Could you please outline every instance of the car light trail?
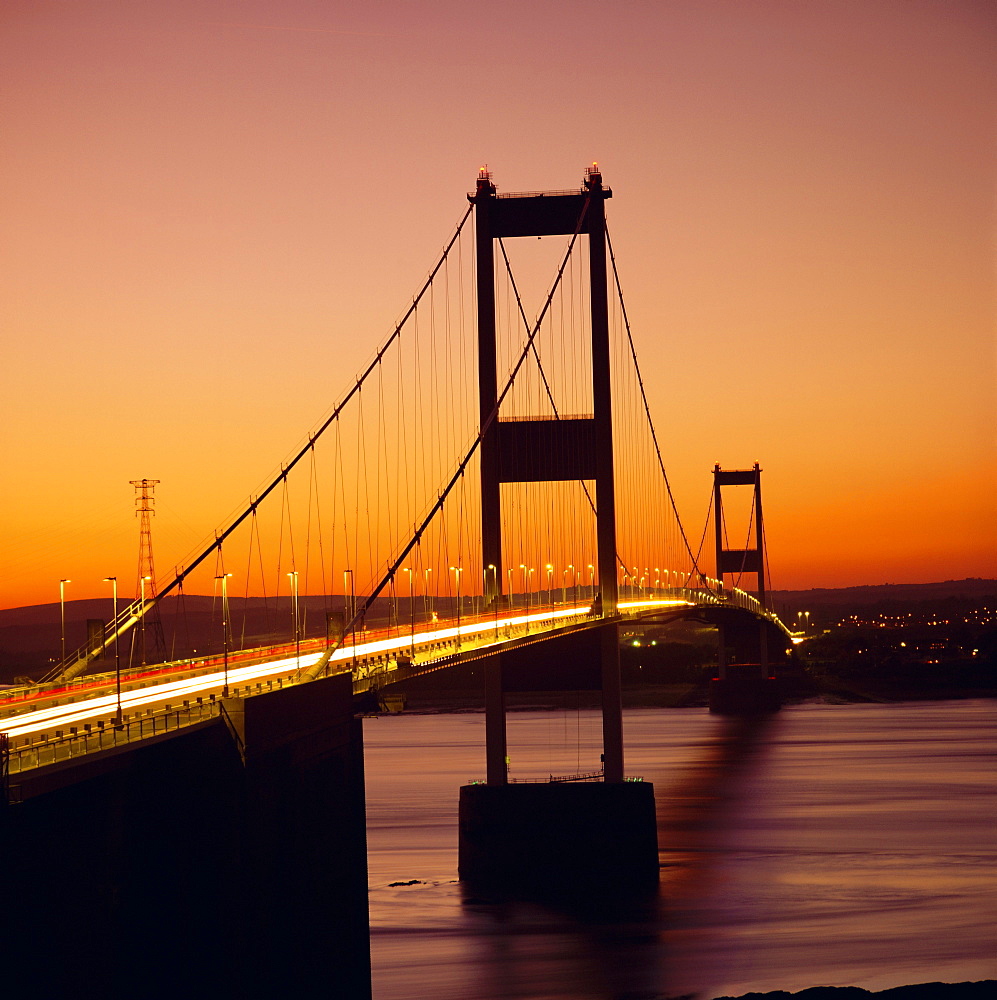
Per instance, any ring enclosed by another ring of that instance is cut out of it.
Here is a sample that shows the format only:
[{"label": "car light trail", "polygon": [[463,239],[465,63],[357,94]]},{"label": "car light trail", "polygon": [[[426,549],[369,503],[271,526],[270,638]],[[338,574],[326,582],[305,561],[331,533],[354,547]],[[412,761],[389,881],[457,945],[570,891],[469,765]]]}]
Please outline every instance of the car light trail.
[{"label": "car light trail", "polygon": [[[330,658],[332,662],[364,659],[387,652],[404,652],[414,645],[416,650],[429,644],[465,638],[486,638],[487,634],[540,622],[563,621],[588,615],[591,609],[586,603],[575,606],[539,611],[535,613],[477,620],[470,623],[422,632],[398,634],[390,638],[341,647]],[[116,696],[110,693],[70,704],[57,705],[11,716],[2,727],[11,740],[79,724],[87,720],[113,715],[116,708]],[[190,697],[223,686],[224,670],[218,670],[177,681],[167,681],[150,687],[123,691],[121,698],[122,708],[129,712],[149,706]],[[299,658],[291,656],[243,667],[230,667],[228,674],[230,687],[283,675],[295,680],[299,672],[314,665],[324,655],[321,651],[304,654]],[[690,602],[682,600],[623,601],[617,606],[624,611],[689,606]]]}]

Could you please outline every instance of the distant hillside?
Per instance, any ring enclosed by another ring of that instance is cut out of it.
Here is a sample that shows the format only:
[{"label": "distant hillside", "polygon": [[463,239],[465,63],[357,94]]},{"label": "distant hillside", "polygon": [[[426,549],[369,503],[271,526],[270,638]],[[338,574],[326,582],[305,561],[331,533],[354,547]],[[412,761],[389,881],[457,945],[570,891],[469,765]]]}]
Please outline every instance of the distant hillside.
[{"label": "distant hillside", "polygon": [[[39,677],[58,661],[60,653],[60,604],[56,603],[0,610],[0,683],[8,683],[16,676]],[[180,598],[170,595],[161,602],[159,609],[166,654],[170,658],[217,653],[222,649],[221,607],[219,598],[191,595]],[[230,616],[232,640],[235,645],[248,647],[276,642],[292,642],[294,637],[291,600],[284,594],[280,600],[230,597]],[[113,603],[109,598],[65,602],[65,632],[67,653],[83,644],[87,636],[87,619],[111,620]],[[302,598],[299,603],[303,638],[325,635],[325,610],[342,610],[344,602],[341,596]],[[388,601],[380,599],[367,619],[369,626],[374,628],[387,623]],[[122,639],[121,653],[124,665],[140,653],[132,654],[130,635]],[[147,628],[146,643],[150,658],[154,655],[154,636]],[[442,613],[446,608],[446,601],[436,602]],[[407,614],[408,606],[406,601],[402,607]]]},{"label": "distant hillside", "polygon": [[980,598],[997,594],[997,580],[977,578],[920,584],[884,584],[831,589],[817,588],[806,590],[778,590],[769,592],[774,601],[792,606],[794,610],[806,610],[816,606],[867,606],[885,601],[896,602],[919,602],[953,597],[962,598]]},{"label": "distant hillside", "polygon": [[[810,611],[812,623],[834,620],[846,613],[879,605],[916,607],[931,601],[955,599],[978,601],[991,596],[997,605],[997,580],[971,579],[924,584],[888,584],[846,588],[770,592],[771,604],[788,623],[795,620],[797,612]],[[40,676],[58,660],[60,647],[60,609],[57,603],[0,610],[0,682],[8,682],[15,676]],[[221,652],[220,602],[210,597],[193,595],[178,599],[172,595],[163,601],[160,609],[167,654],[179,656]],[[278,603],[260,598],[230,598],[233,643],[246,646],[278,641],[293,641],[293,623],[290,599],[284,594]],[[111,598],[65,602],[67,652],[84,643],[87,619],[111,619]],[[303,637],[321,636],[325,631],[325,610],[344,608],[343,596],[326,598],[318,596],[301,597]],[[367,622],[372,629],[388,623],[388,600],[379,599]],[[452,600],[437,598],[434,605],[443,618],[452,608]],[[421,602],[416,602],[416,620],[423,621],[426,614]],[[403,621],[407,620],[408,602],[402,598],[399,609]],[[121,654],[126,661],[130,653],[130,640],[124,640]]]}]

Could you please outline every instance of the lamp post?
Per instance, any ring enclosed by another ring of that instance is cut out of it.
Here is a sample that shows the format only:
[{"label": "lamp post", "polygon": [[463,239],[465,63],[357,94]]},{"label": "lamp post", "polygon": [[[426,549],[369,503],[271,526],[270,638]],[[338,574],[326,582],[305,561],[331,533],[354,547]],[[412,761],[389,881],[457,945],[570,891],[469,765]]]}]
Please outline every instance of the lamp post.
[{"label": "lamp post", "polygon": [[460,576],[463,571],[461,567],[450,566],[449,569],[455,574],[456,594],[456,625],[457,629],[456,642],[457,648],[460,648],[461,637],[460,630],[461,608],[460,581]]},{"label": "lamp post", "polygon": [[497,581],[497,567],[493,564],[489,564],[486,568],[485,589],[487,592],[487,572],[490,570],[493,576],[493,603],[495,623],[495,638],[498,639],[499,597]]},{"label": "lamp post", "polygon": [[805,634],[809,636],[809,623],[811,612],[809,611],[804,611],[805,621]]},{"label": "lamp post", "polygon": [[294,623],[294,631],[296,654],[296,667],[300,668],[300,626],[298,602],[298,571],[287,572],[287,575],[291,579],[292,594],[292,611]]},{"label": "lamp post", "polygon": [[430,593],[430,575],[432,571],[431,567],[424,570],[424,579],[425,583],[424,594],[424,599],[427,616],[429,616],[433,609],[433,605]]},{"label": "lamp post", "polygon": [[140,592],[141,598],[140,602],[141,620],[141,665],[145,666],[147,662],[146,653],[145,605],[145,585],[147,581],[151,580],[151,576],[142,576],[140,579]]},{"label": "lamp post", "polygon": [[112,613],[114,633],[115,667],[116,679],[116,714],[114,720],[115,729],[123,728],[123,722],[121,698],[120,658],[117,619],[117,576],[109,576],[102,582],[111,582],[113,590],[113,609]]},{"label": "lamp post", "polygon": [[415,610],[414,609],[414,574],[412,569],[404,567],[401,570],[409,575],[410,593],[410,630],[411,652],[413,658],[415,654],[414,641]]},{"label": "lamp post", "polygon": [[[344,582],[344,601],[347,605],[347,622],[351,622],[355,614],[355,605],[354,588],[353,573],[352,569],[346,569],[343,574]],[[346,601],[347,594],[349,594],[349,602]],[[347,586],[347,578],[349,578],[349,583]]]},{"label": "lamp post", "polygon": [[66,657],[65,646],[65,615],[64,611],[65,597],[65,584],[72,582],[69,578],[59,580],[60,590],[60,627],[61,649],[61,662],[64,662]]},{"label": "lamp post", "polygon": [[510,610],[512,610],[514,606],[513,591],[513,570],[511,567],[507,570],[508,582],[508,593],[510,605]]},{"label": "lamp post", "polygon": [[548,595],[549,602],[552,610],[554,603],[552,585],[553,565],[548,563],[545,567],[547,573]]},{"label": "lamp post", "polygon": [[[526,575],[527,583],[527,614],[530,613],[532,601],[531,600],[531,593],[532,583],[531,579],[532,575],[535,571],[535,568],[529,567]],[[538,604],[540,597],[538,593]]]},{"label": "lamp post", "polygon": [[[352,569],[346,569],[343,574],[344,582],[344,604],[347,604],[346,622],[344,622],[344,638],[346,625],[351,625],[352,637],[351,647],[353,652],[352,666],[355,673],[357,660],[356,653],[356,630],[353,621],[355,613],[355,605],[354,582],[353,573]],[[349,586],[347,589],[347,577],[349,577]],[[347,602],[347,594],[350,594],[349,599]]]},{"label": "lamp post", "polygon": [[229,636],[229,609],[227,593],[227,579],[233,575],[229,573],[214,577],[221,581],[222,595],[222,617],[223,639],[223,687],[222,696],[225,698],[229,697],[228,668]]},{"label": "lamp post", "polygon": [[594,602],[595,597],[594,586],[594,568],[593,564],[588,564],[587,566],[589,573],[590,601]]}]

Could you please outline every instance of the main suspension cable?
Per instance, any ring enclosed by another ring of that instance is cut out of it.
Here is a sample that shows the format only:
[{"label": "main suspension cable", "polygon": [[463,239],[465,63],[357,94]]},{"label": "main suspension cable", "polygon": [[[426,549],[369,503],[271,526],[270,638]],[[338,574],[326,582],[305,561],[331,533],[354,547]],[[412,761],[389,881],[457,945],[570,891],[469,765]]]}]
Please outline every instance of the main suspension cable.
[{"label": "main suspension cable", "polygon": [[617,292],[639,388],[655,451],[668,496],[676,519],[682,541],[692,562],[693,569],[705,583],[705,576],[698,564],[697,558],[693,553],[685,531],[665,468],[644,385],[623,295],[615,255],[607,226],[606,236]]},{"label": "main suspension cable", "polygon": [[315,442],[339,417],[381,362],[388,350],[401,336],[403,328],[428,290],[432,288],[435,277],[447,262],[450,252],[458,240],[474,208],[472,203],[464,213],[438,261],[410,305],[363,372],[357,378],[355,383],[316,431],[309,434],[307,441],[270,482],[224,530],[216,532],[209,544],[190,562],[179,569],[171,581],[143,605],[141,601],[133,601],[124,607],[104,635],[100,644],[82,653],[79,649],[46,675],[42,680],[69,680],[83,672],[115,638],[128,631],[167,595],[182,586],[183,581],[198,567],[249,517],[254,514],[260,503],[278,487],[288,474],[311,450]]},{"label": "main suspension cable", "polygon": [[391,582],[409,554],[419,543],[436,514],[443,508],[447,498],[464,475],[467,467],[480,446],[486,434],[497,419],[501,406],[514,385],[519,372],[532,350],[543,321],[550,307],[585,220],[592,195],[587,194],[580,213],[576,227],[540,314],[492,409],[445,487],[427,513],[411,538],[388,567],[359,609],[354,609],[353,617],[346,623],[342,633],[327,649],[325,653],[300,679],[314,679],[327,665],[332,654],[342,646],[347,636],[365,616],[383,590]]}]

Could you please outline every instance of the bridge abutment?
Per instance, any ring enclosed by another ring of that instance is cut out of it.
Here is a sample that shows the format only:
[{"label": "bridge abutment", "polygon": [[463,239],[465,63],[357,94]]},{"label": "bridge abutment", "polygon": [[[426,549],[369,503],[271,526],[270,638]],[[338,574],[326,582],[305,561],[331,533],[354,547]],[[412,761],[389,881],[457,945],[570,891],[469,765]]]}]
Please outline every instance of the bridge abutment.
[{"label": "bridge abutment", "polygon": [[157,737],[15,776],[13,802],[0,812],[0,843],[5,861],[4,900],[6,954],[4,980],[13,995],[51,996],[152,997],[203,995],[260,997],[312,995],[318,987],[336,997],[370,997],[369,936],[361,721],[353,718],[351,680],[346,674],[245,699],[226,700],[229,719],[218,717]]}]

